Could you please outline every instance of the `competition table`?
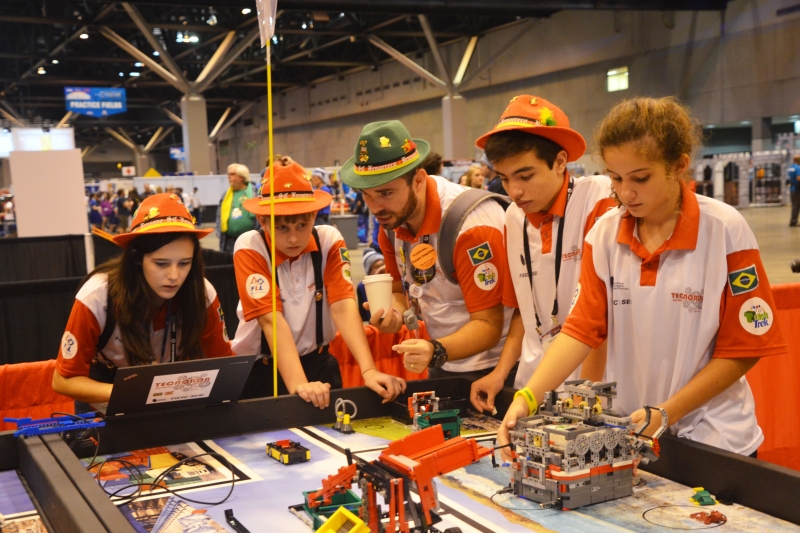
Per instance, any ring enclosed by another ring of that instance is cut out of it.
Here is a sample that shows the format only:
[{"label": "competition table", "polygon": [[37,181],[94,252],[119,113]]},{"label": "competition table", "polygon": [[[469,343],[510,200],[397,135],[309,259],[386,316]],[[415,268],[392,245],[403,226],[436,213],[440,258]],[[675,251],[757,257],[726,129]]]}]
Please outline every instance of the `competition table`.
[{"label": "competition table", "polygon": [[[232,508],[236,517],[252,532],[311,531],[287,507],[303,501],[302,491],[319,489],[322,480],[345,466],[345,447],[364,460],[375,459],[387,440],[364,434],[343,435],[327,427],[335,421],[333,405],[336,398],[351,399],[358,407],[358,420],[390,416],[390,405],[381,404],[374,393],[365,388],[332,391],[330,407],[322,411],[294,396],[249,400],[208,407],[173,409],[111,420],[100,431],[99,455],[185,444],[184,450],[216,451],[229,457],[239,477],[230,499],[218,506],[201,506],[213,520],[227,528],[223,510]],[[436,480],[445,527],[460,527],[463,532],[515,533],[529,531],[586,532],[667,531],[642,518],[642,509],[657,508],[662,494],[677,494],[688,507],[691,488],[699,486],[736,504],[713,506],[730,518],[722,527],[732,531],[800,531],[800,513],[800,473],[774,465],[666,435],[661,440],[661,459],[643,467],[648,486],[631,497],[569,511],[541,510],[534,504],[507,495],[491,500],[492,491],[507,483],[507,474],[492,468],[487,459]],[[79,459],[93,456],[94,447],[72,450],[58,434],[24,439],[0,432],[0,513],[16,517],[38,514],[49,532],[133,533],[137,531],[108,497]],[[265,443],[285,439],[298,441],[311,450],[311,462],[285,466],[265,455]],[[460,378],[408,382],[408,392],[436,391],[438,397],[467,398],[470,383]],[[220,501],[230,489],[229,484],[219,483],[186,491],[186,496],[206,501]],[[506,388],[498,399],[498,410],[503,413],[512,399],[513,391]],[[688,508],[678,510],[684,515],[709,508]],[[697,523],[696,529],[711,527]]]}]

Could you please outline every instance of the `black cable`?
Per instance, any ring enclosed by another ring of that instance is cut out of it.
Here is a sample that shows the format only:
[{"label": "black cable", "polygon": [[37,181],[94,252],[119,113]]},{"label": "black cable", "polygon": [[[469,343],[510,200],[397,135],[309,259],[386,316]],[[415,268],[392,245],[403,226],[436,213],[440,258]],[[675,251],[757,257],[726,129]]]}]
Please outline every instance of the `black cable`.
[{"label": "black cable", "polygon": [[698,527],[688,528],[667,526],[648,519],[646,515],[653,510],[675,507],[691,508],[702,512],[702,507],[683,505],[666,505],[664,506],[658,506],[647,510],[642,513],[642,518],[647,522],[651,524],[669,529],[680,530],[701,530],[715,528],[724,525],[727,521],[714,524],[703,524],[709,527]]},{"label": "black cable", "polygon": [[[150,482],[144,482],[144,475],[138,465],[123,459],[108,459],[101,462],[96,475],[99,485],[101,481],[100,477],[103,466],[107,463],[117,462],[135,471],[138,482],[130,483],[119,488],[113,492],[109,492],[101,485],[104,492],[111,498],[118,497],[121,492],[130,488],[137,488],[134,492],[122,498],[115,503],[122,505],[129,504],[141,497],[144,487],[157,487],[151,493],[158,489],[189,502],[209,506],[220,505],[229,499],[235,486],[236,477],[233,466],[225,456],[214,452],[209,452],[192,456],[179,461],[166,469]],[[173,490],[162,484],[167,476],[181,466],[202,456],[212,456],[219,460],[231,472],[230,489],[224,499],[216,502],[208,502],[192,499],[179,494],[180,489]]]},{"label": "black cable", "polygon": [[[92,431],[94,431],[97,437],[94,454],[89,464],[86,468],[86,470],[90,470],[95,464],[99,449],[100,441],[100,435],[97,427],[87,428],[83,433],[81,433],[69,446],[72,450],[76,443],[83,441],[88,434]],[[54,418],[58,415],[65,416],[75,420],[86,422],[90,420],[76,414],[64,412],[52,412],[49,418]],[[92,418],[97,418],[96,416]]]}]

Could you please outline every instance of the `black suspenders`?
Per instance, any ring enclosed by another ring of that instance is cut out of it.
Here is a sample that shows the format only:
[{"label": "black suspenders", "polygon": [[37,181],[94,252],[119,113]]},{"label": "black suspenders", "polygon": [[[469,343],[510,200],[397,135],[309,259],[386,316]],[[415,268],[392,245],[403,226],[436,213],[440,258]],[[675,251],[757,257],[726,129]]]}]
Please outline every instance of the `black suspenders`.
[{"label": "black suspenders", "polygon": [[[323,343],[324,339],[323,334],[323,292],[324,286],[322,268],[322,252],[319,237],[315,227],[312,232],[317,246],[317,251],[310,252],[314,271],[315,285],[316,327],[316,342],[319,352],[324,348]],[[267,355],[271,355],[271,351],[265,336],[262,331],[261,338],[261,353]],[[259,230],[269,251],[269,248],[263,228]],[[278,272],[276,267],[276,285],[280,288]]]}]

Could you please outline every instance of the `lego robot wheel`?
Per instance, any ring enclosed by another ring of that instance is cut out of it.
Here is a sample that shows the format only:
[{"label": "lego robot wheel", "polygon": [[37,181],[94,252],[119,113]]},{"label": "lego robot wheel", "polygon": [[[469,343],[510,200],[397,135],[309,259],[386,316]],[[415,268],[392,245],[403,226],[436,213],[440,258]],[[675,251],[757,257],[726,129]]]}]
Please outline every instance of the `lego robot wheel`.
[{"label": "lego robot wheel", "polygon": [[592,433],[589,439],[591,452],[598,453],[604,448],[605,437],[603,430]]},{"label": "lego robot wheel", "polygon": [[585,455],[589,451],[590,445],[589,437],[584,434],[579,435],[575,441],[576,447],[576,453],[580,455]]},{"label": "lego robot wheel", "polygon": [[572,455],[576,453],[576,445],[575,440],[568,440],[566,446],[566,452],[568,455]]},{"label": "lego robot wheel", "polygon": [[612,429],[610,429],[605,432],[604,442],[605,446],[608,451],[612,451],[616,447],[618,443],[618,434]]}]

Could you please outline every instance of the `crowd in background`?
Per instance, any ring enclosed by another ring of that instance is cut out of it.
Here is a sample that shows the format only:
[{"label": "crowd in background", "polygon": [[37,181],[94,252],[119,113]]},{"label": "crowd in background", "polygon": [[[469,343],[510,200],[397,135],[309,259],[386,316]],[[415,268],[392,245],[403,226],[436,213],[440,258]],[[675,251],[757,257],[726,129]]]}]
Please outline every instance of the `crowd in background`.
[{"label": "crowd in background", "polygon": [[[111,234],[118,234],[130,231],[130,222],[141,202],[154,194],[166,192],[178,195],[183,203],[189,207],[196,219],[199,221],[202,207],[197,196],[197,187],[191,194],[184,192],[182,188],[177,188],[167,184],[166,191],[159,186],[153,187],[149,184],[145,184],[141,195],[136,188],[103,191],[91,193],[87,191],[86,198],[86,207],[90,231],[95,228]],[[113,186],[109,185],[109,190]]]}]

